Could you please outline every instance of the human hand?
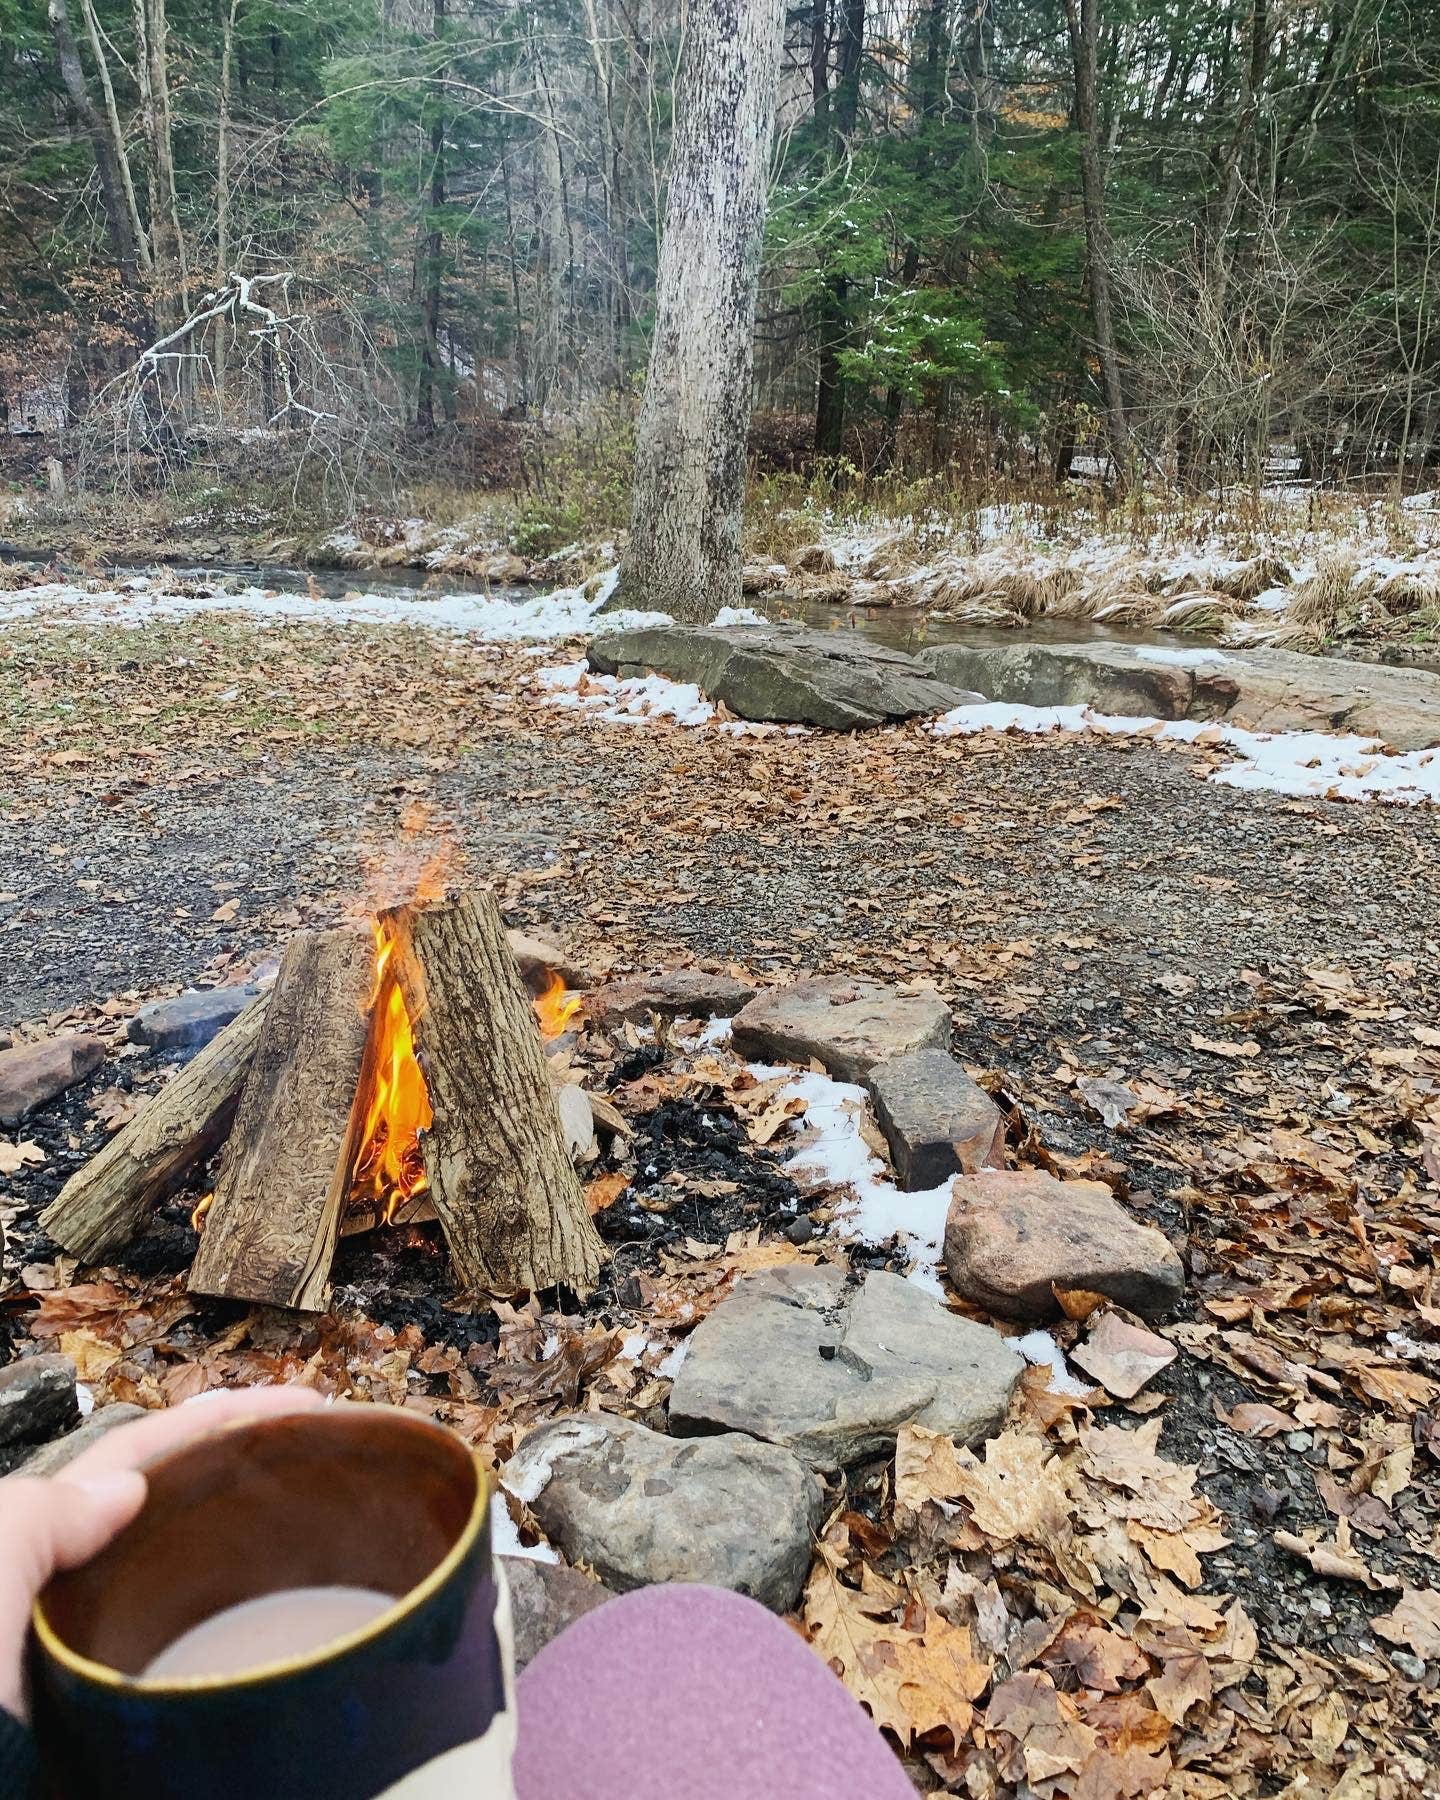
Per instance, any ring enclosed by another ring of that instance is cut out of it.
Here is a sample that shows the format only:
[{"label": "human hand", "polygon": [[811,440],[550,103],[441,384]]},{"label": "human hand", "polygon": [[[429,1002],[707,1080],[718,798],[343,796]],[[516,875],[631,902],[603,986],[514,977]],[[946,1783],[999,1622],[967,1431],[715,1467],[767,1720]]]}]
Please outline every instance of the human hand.
[{"label": "human hand", "polygon": [[0,1479],[0,1706],[22,1722],[27,1717],[22,1679],[25,1644],[33,1601],[54,1573],[79,1566],[102,1550],[138,1513],[147,1494],[143,1465],[238,1420],[315,1409],[325,1403],[314,1390],[286,1386],[212,1392],[112,1431],[53,1477],[31,1478],[21,1474]]}]

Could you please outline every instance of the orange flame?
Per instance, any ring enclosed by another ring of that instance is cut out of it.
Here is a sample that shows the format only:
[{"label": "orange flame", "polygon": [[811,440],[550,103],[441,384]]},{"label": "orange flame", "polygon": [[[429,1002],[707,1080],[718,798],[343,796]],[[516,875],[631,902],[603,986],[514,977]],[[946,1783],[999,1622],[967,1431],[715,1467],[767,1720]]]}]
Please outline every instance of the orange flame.
[{"label": "orange flame", "polygon": [[204,1220],[214,1201],[214,1193],[210,1192],[202,1197],[191,1212],[190,1219],[191,1226],[197,1233],[203,1230]]},{"label": "orange flame", "polygon": [[377,952],[375,1004],[378,1036],[373,1063],[373,1079],[352,1185],[352,1199],[374,1203],[389,1224],[402,1204],[425,1192],[429,1186],[419,1136],[432,1125],[433,1115],[426,1084],[415,1056],[413,1025],[398,982],[386,974],[394,949],[394,935],[386,926],[375,925]]},{"label": "orange flame", "polygon": [[562,1034],[583,1003],[583,996],[569,994],[561,977],[552,971],[549,975],[546,989],[534,998],[533,1004],[540,1026],[542,1037],[549,1040]]}]

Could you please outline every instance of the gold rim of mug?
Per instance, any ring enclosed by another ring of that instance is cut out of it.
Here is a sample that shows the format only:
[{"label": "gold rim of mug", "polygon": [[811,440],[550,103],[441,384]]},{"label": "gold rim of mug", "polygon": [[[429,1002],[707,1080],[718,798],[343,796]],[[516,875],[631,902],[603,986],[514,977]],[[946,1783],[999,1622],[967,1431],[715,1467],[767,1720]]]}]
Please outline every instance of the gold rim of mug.
[{"label": "gold rim of mug", "polygon": [[[69,1672],[104,1686],[154,1696],[193,1694],[251,1686],[320,1666],[376,1639],[401,1619],[419,1609],[441,1587],[469,1553],[487,1519],[491,1490],[490,1475],[476,1454],[457,1439],[469,1455],[476,1479],[476,1496],[470,1515],[454,1544],[432,1571],[373,1621],[302,1656],[279,1660],[229,1675],[185,1677],[154,1681],[127,1674],[77,1653],[58,1635],[45,1615],[40,1598],[33,1603],[31,1623],[43,1650]],[[444,1425],[402,1412],[406,1429],[437,1430],[454,1437]],[[267,1418],[234,1420],[216,1433],[217,1437],[271,1423]],[[172,1454],[182,1457],[191,1445]]]}]

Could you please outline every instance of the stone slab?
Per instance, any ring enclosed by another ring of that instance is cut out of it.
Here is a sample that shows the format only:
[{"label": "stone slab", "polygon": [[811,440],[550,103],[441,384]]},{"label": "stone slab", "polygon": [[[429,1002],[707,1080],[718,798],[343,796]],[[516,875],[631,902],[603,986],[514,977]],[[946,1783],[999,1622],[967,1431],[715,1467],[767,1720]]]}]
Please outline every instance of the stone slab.
[{"label": "stone slab", "polygon": [[819,1062],[838,1080],[861,1083],[878,1063],[921,1050],[947,1048],[951,1032],[950,1012],[938,995],[928,991],[905,996],[879,983],[846,977],[816,977],[762,993],[733,1017],[732,1040],[739,1054],[761,1061]]},{"label": "stone slab", "polygon": [[849,631],[820,632],[796,625],[707,627],[673,625],[602,633],[589,645],[589,662],[597,672],[625,677],[654,673],[698,685],[703,692],[745,720],[800,724],[835,730],[862,729],[919,715],[936,714],[977,698],[936,677],[919,659]]},{"label": "stone slab", "polygon": [[208,990],[191,991],[144,1006],[127,1024],[127,1037],[132,1041],[157,1050],[198,1049],[208,1043],[258,997],[258,989],[251,987],[227,987]]},{"label": "stone slab", "polygon": [[734,1589],[782,1613],[794,1606],[805,1580],[824,1499],[819,1483],[799,1459],[785,1450],[735,1433],[697,1440],[675,1439],[619,1416],[588,1413],[561,1418],[531,1431],[503,1471],[503,1483],[527,1504],[549,1537],[572,1562],[583,1562],[620,1593],[656,1582],[691,1581]]},{"label": "stone slab", "polygon": [[1162,1314],[1180,1299],[1185,1277],[1180,1258],[1163,1234],[1134,1220],[1101,1182],[1061,1181],[1041,1170],[980,1173],[957,1178],[946,1227],[944,1253],[949,1276],[958,1293],[1004,1317],[1044,1321],[1062,1313],[1054,1289],[1077,1289],[1100,1294],[1138,1313]]},{"label": "stone slab", "polygon": [[1272,649],[1179,648],[1098,642],[1040,643],[1019,641],[1003,645],[961,643],[933,646],[920,653],[919,660],[940,679],[982,692],[989,700],[1044,706],[1088,704],[1105,713],[1226,722],[1259,730],[1315,730],[1375,737],[1404,752],[1440,743],[1440,677],[1427,671]]},{"label": "stone slab", "polygon": [[900,1427],[914,1420],[971,1444],[997,1431],[1024,1366],[1021,1359],[994,1330],[957,1317],[914,1284],[896,1275],[875,1271],[858,1283],[830,1266],[795,1265],[748,1277],[706,1317],[689,1339],[689,1349],[672,1387],[669,1418],[675,1432],[739,1431],[790,1449],[817,1469],[838,1468],[892,1450]]},{"label": "stone slab", "polygon": [[13,1126],[37,1108],[89,1075],[105,1058],[105,1044],[98,1038],[82,1034],[74,1034],[15,1046],[0,1053],[0,1125]]},{"label": "stone slab", "polygon": [[639,976],[608,983],[587,998],[584,1011],[599,1023],[629,1022],[642,1023],[652,1014],[666,1018],[730,1018],[739,1011],[755,996],[755,986],[724,974],[686,969],[653,976]]},{"label": "stone slab", "polygon": [[52,1439],[79,1423],[75,1365],[68,1356],[42,1354],[19,1359],[0,1370],[0,1448]]},{"label": "stone slab", "polygon": [[933,1189],[953,1174],[1004,1167],[1004,1121],[993,1101],[953,1057],[940,1049],[918,1051],[876,1064],[866,1078],[878,1121],[889,1147],[899,1186],[907,1192]]}]

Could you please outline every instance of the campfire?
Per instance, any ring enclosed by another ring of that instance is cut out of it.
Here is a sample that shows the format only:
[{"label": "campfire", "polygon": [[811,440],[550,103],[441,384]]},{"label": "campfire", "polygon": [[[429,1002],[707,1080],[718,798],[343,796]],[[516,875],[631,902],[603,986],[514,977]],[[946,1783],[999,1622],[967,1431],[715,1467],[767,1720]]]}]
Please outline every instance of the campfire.
[{"label": "campfire", "polygon": [[194,1214],[203,1231],[189,1286],[199,1293],[314,1310],[325,1306],[331,1261],[338,1238],[374,1228],[439,1220],[460,1286],[493,1293],[593,1284],[604,1256],[572,1165],[541,1039],[560,1035],[581,1003],[548,971],[536,995],[527,994],[492,897],[471,896],[386,909],[370,928],[298,933],[287,948],[272,992],[247,1009],[69,1183],[45,1215],[45,1227],[66,1248],[90,1261],[114,1251],[141,1225],[151,1206],[225,1143],[219,1177]]}]

